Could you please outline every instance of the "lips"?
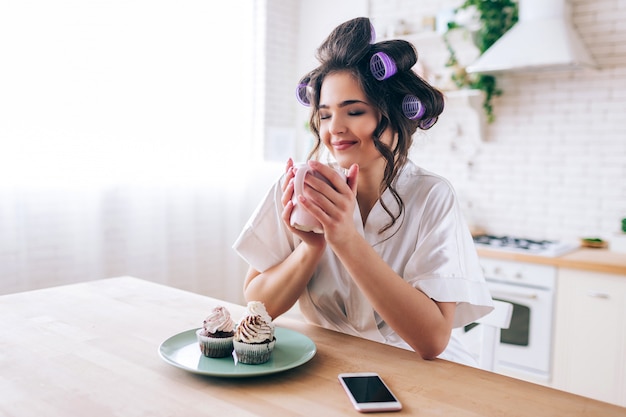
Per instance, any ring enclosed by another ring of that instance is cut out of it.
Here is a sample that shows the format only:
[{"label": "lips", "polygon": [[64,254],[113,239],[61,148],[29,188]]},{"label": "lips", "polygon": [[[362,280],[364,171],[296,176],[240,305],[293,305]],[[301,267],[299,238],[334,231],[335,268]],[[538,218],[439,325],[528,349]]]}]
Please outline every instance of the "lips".
[{"label": "lips", "polygon": [[345,150],[357,143],[356,141],[342,140],[340,141],[332,142],[331,145],[335,150],[340,151]]}]

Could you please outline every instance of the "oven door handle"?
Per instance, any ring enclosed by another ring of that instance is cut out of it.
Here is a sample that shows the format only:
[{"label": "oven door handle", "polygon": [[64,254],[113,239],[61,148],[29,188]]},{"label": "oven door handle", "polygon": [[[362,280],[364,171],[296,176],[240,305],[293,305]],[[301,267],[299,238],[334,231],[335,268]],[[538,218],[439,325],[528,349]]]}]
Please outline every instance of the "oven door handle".
[{"label": "oven door handle", "polygon": [[539,298],[539,295],[536,293],[527,293],[508,291],[503,291],[491,290],[492,296],[496,298],[500,298],[513,297],[518,298],[535,300]]}]

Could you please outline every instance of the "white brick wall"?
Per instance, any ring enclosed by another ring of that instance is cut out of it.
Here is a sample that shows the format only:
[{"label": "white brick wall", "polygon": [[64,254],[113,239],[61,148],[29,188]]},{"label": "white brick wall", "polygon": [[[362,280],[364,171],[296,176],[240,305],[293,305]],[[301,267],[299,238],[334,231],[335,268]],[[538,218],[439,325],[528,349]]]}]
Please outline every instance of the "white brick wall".
[{"label": "white brick wall", "polygon": [[[446,112],[435,129],[417,137],[413,158],[418,164],[450,178],[466,207],[466,215],[472,223],[494,233],[505,233],[538,238],[575,239],[582,236],[598,236],[609,238],[619,230],[621,217],[626,217],[626,28],[626,2],[622,0],[576,0],[571,2],[574,23],[601,69],[597,71],[567,72],[503,75],[497,78],[504,94],[494,101],[497,120],[486,128],[486,141],[478,141],[476,129],[467,129],[463,114],[470,114],[457,108],[459,104],[449,103]],[[424,7],[416,8],[414,2],[371,0],[370,7],[373,21],[386,22],[406,17],[421,21],[420,13],[431,14],[436,10],[460,3],[442,0],[425,2]]]}]

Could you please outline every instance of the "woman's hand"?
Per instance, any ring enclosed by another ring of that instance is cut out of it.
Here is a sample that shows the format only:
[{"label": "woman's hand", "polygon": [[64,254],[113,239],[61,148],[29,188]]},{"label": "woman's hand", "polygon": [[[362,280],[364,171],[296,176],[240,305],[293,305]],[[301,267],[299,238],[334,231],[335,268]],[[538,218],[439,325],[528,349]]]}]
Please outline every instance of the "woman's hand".
[{"label": "woman's hand", "polygon": [[[324,253],[326,242],[324,235],[311,232],[303,232],[290,226],[290,218],[294,207],[292,201],[294,190],[294,177],[295,173],[293,161],[289,159],[287,163],[285,179],[282,185],[282,191],[281,202],[283,209],[281,216],[284,223],[292,232],[303,241],[296,246],[289,256],[282,261],[262,272],[250,267],[244,283],[244,293],[247,300],[256,300],[264,303],[269,314],[275,318],[287,311],[293,306],[305,289],[308,283],[314,274],[318,264]],[[307,196],[311,191],[307,185]]]},{"label": "woman's hand", "polygon": [[[332,245],[338,245],[350,240],[356,232],[353,219],[356,202],[356,193],[358,177],[358,168],[356,164],[350,167],[346,180],[334,169],[322,163],[315,161],[308,161],[309,166],[328,179],[332,183],[330,184],[312,175],[306,175],[303,195],[299,200],[299,204],[313,215],[322,225],[326,242]],[[287,187],[293,189],[293,183]],[[293,190],[290,195],[293,195]]]}]

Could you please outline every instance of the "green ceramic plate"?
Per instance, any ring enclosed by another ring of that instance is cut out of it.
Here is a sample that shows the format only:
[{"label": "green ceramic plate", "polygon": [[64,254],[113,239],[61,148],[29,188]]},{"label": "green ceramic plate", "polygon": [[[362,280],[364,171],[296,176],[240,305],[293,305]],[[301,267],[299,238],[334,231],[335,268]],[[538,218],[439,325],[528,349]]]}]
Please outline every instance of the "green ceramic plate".
[{"label": "green ceramic plate", "polygon": [[276,343],[269,361],[259,365],[235,364],[232,356],[224,358],[207,358],[200,351],[196,337],[196,328],[175,335],[167,339],[160,345],[158,350],[159,354],[164,361],[174,366],[193,373],[222,377],[250,377],[276,373],[297,367],[311,360],[316,352],[316,346],[312,340],[303,334],[286,328],[276,327],[275,331]]}]

